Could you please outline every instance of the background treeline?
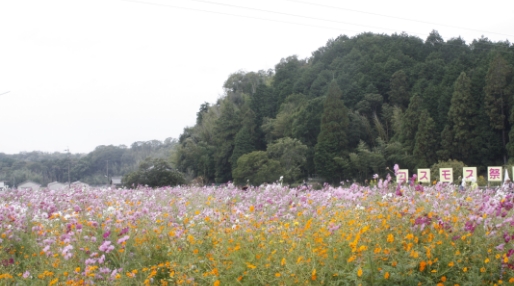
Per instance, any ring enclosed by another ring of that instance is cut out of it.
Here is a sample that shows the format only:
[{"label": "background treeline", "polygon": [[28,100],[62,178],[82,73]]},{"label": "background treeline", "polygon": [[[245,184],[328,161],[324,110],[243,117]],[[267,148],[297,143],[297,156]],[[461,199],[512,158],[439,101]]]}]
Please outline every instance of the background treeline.
[{"label": "background treeline", "polygon": [[213,104],[203,103],[199,109],[195,126],[186,128],[180,137],[176,157],[176,166],[190,177],[206,183],[213,182],[221,183],[233,180],[238,184],[271,182],[284,175],[284,182],[292,183],[315,177],[333,183],[348,179],[362,182],[376,172],[383,176],[387,167],[396,164],[413,171],[419,167],[428,168],[439,161],[454,159],[479,168],[483,173],[485,166],[506,165],[509,158],[514,158],[514,85],[512,69],[514,62],[514,46],[507,42],[493,42],[483,37],[468,44],[456,37],[446,41],[434,30],[425,40],[405,34],[386,35],[366,33],[350,38],[344,35],[330,41],[305,60],[292,56],[281,60],[272,71],[246,72],[241,71],[230,75],[224,84],[225,95]]},{"label": "background treeline", "polygon": [[134,143],[129,147],[124,145],[116,146],[97,146],[94,151],[87,154],[50,153],[38,152],[27,152],[11,155],[0,153],[0,180],[11,186],[20,184],[24,181],[29,180],[45,185],[53,181],[68,182],[68,166],[70,166],[70,177],[71,183],[78,180],[93,185],[104,185],[108,184],[107,173],[109,177],[118,176],[124,176],[136,171],[143,163],[148,164],[149,158],[160,159],[169,162],[178,142],[176,139],[168,138],[163,141],[155,140]]}]

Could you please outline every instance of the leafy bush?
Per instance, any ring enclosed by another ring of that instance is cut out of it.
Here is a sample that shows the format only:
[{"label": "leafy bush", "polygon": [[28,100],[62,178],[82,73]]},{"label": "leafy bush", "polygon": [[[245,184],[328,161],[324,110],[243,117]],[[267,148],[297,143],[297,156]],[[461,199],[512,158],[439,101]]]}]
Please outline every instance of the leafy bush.
[{"label": "leafy bush", "polygon": [[134,172],[130,173],[123,178],[123,185],[128,186],[147,185],[151,187],[173,186],[178,185],[184,184],[185,180],[182,174],[176,170],[172,169],[167,162],[162,159],[158,158],[159,159],[147,159],[140,164],[138,170]]},{"label": "leafy bush", "polygon": [[462,174],[463,168],[467,166],[462,162],[457,160],[451,160],[451,159],[447,161],[440,161],[437,163],[431,166],[431,178],[436,180],[438,181],[440,180],[439,175],[439,169],[442,168],[452,168],[453,172],[453,183],[458,184],[460,184],[459,176],[460,177],[462,178],[463,172]]},{"label": "leafy bush", "polygon": [[234,169],[232,174],[234,179],[234,183],[240,185],[246,184],[248,180],[253,185],[259,185],[265,183],[269,183],[277,181],[283,173],[283,170],[278,160],[270,159],[265,151],[255,151],[250,153],[243,155],[238,159],[236,168]]}]

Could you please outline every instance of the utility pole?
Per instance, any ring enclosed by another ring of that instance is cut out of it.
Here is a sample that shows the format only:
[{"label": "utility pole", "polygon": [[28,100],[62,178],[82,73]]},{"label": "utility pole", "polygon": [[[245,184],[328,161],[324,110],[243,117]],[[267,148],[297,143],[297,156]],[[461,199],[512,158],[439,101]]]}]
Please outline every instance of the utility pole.
[{"label": "utility pole", "polygon": [[68,153],[68,177],[69,189],[71,189],[70,171],[70,160],[71,162],[70,156],[70,152],[68,147],[65,151]]},{"label": "utility pole", "polygon": [[107,187],[111,186],[110,185],[109,174],[109,163],[108,165],[109,160],[106,160],[107,166]]}]

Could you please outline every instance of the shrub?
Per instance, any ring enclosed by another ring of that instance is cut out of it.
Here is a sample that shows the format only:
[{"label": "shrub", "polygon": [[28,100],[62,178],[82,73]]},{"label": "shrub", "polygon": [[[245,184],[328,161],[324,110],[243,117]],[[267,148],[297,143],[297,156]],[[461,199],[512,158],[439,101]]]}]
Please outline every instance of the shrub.
[{"label": "shrub", "polygon": [[442,168],[452,168],[453,170],[453,183],[458,184],[460,184],[459,176],[460,177],[462,178],[462,173],[463,167],[467,167],[466,166],[463,162],[456,160],[451,160],[451,159],[447,161],[440,161],[437,163],[431,166],[431,178],[439,181],[440,180],[439,175],[439,169]]}]

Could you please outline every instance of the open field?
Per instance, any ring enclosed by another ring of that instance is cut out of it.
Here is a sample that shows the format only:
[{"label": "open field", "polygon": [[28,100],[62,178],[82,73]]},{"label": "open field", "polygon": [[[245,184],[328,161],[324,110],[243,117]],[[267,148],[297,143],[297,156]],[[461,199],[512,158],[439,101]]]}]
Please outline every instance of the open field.
[{"label": "open field", "polygon": [[322,190],[312,190],[307,187],[289,188],[278,184],[256,187],[243,191],[229,184],[217,187],[181,187],[152,189],[148,188],[111,190],[107,189],[76,189],[71,192],[45,191],[34,192],[12,191],[0,193],[0,285],[11,285],[267,285],[325,284],[331,285],[465,285],[514,283],[514,237],[513,196],[498,190],[477,190],[458,193],[453,186],[439,184],[416,191],[411,186],[372,188],[354,185],[335,188],[326,185]]}]

